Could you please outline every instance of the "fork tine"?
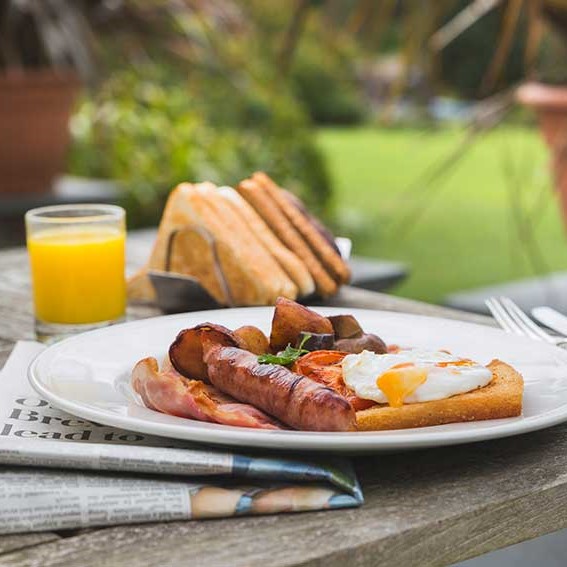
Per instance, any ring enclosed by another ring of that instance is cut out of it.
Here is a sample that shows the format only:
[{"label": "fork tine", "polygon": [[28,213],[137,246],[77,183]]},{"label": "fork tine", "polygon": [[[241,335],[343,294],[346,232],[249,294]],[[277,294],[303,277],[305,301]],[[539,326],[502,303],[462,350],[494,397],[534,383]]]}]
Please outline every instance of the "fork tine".
[{"label": "fork tine", "polygon": [[528,337],[531,339],[539,341],[544,341],[544,339],[527,326],[516,313],[505,305],[503,307],[511,318],[516,322],[522,331],[523,335]]},{"label": "fork tine", "polygon": [[485,301],[494,318],[505,331],[516,334],[521,336],[525,336],[523,331],[518,325],[510,316],[500,303],[494,296]]},{"label": "fork tine", "polygon": [[501,297],[500,300],[504,307],[517,322],[525,328],[529,335],[540,340],[555,344],[555,340],[547,333],[542,329],[525,314],[514,301],[506,297]]},{"label": "fork tine", "polygon": [[530,327],[526,324],[524,320],[517,314],[519,309],[516,305],[512,306],[505,300],[509,299],[505,297],[502,297],[497,300],[501,307],[514,322],[519,328],[523,335],[527,336],[532,339],[540,341],[543,341],[544,339]]},{"label": "fork tine", "polygon": [[509,326],[507,321],[501,317],[500,313],[497,308],[492,298],[487,298],[489,299],[485,299],[485,304],[489,309],[494,319],[495,319],[499,326],[503,328],[507,332],[512,332],[512,330]]}]

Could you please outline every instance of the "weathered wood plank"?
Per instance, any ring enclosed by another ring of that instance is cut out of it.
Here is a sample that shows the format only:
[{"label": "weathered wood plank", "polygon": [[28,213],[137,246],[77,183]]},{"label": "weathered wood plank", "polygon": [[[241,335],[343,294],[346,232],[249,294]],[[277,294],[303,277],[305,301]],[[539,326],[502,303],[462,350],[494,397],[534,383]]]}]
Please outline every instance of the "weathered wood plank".
[{"label": "weathered wood plank", "polygon": [[[35,337],[33,327],[34,323],[29,272],[26,254],[23,248],[0,252],[0,259],[0,303],[0,346],[1,350],[1,342],[13,342],[23,339],[33,340]],[[153,307],[137,305],[128,308],[128,318],[134,319],[160,315],[159,311]],[[4,361],[0,359],[0,365]]]},{"label": "weathered wood plank", "polygon": [[19,339],[33,339],[33,319],[31,303],[31,293],[27,258],[25,252],[21,249],[7,250],[0,253],[0,316],[0,338],[10,342]]},{"label": "weathered wood plank", "polygon": [[453,309],[425,303],[382,293],[370,291],[345,285],[337,295],[318,304],[321,305],[368,309],[374,309],[403,312],[436,317],[442,317],[482,324],[495,325],[493,319],[482,315],[467,313]]},{"label": "weathered wood plank", "polygon": [[[33,316],[27,259],[24,250],[12,250],[0,254],[0,303],[0,320],[4,321],[0,328],[0,339],[15,341],[19,339],[33,339]],[[481,323],[491,323],[491,319],[480,315],[468,314],[451,309],[435,306],[384,294],[372,292],[347,286],[343,288],[337,296],[326,301],[324,305],[377,309],[408,312],[426,315],[441,316]],[[141,318],[159,315],[160,311],[151,307],[137,305],[129,307],[128,314],[129,318]],[[136,253],[136,262],[142,256],[135,237],[130,238],[131,247]],[[141,242],[146,243],[142,237]]]},{"label": "weathered wood plank", "polygon": [[320,566],[331,567],[380,565],[384,567],[442,566],[567,526],[567,426],[525,436],[454,448],[357,458],[356,463],[367,501],[363,508],[350,510],[190,523],[159,524],[110,528],[8,554],[0,562],[4,567],[53,566],[100,566],[102,548],[105,564],[119,567],[129,565],[144,567],[167,565],[248,566]]},{"label": "weathered wood plank", "polygon": [[[348,565],[436,566],[445,565],[567,526],[567,425],[513,439],[459,447],[355,459],[367,501],[362,509],[296,515],[119,527],[83,532],[61,539],[53,534],[0,537],[0,566],[13,567],[49,566],[136,565],[142,567],[169,565],[269,565],[284,566],[309,565],[330,567]],[[0,253],[0,360],[1,365],[15,340],[32,336],[32,315],[25,253],[20,250]],[[493,324],[488,318],[349,287],[345,288],[327,304],[334,305],[410,312]],[[134,318],[157,315],[156,309],[134,306],[129,313]]]},{"label": "weathered wood plank", "polygon": [[0,370],[3,367],[13,348],[14,344],[12,341],[7,341],[0,338]]},{"label": "weathered wood plank", "polygon": [[[42,533],[40,534],[24,534],[16,535],[0,536],[0,555],[22,549],[59,539],[58,535],[51,533]],[[2,560],[0,556],[0,563]]]}]

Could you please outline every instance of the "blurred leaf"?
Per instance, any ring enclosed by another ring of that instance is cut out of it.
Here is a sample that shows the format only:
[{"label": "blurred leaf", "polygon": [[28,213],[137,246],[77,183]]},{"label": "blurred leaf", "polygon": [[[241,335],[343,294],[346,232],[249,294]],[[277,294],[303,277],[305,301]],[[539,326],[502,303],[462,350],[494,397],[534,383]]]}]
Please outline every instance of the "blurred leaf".
[{"label": "blurred leaf", "polygon": [[543,0],[533,0],[526,3],[526,9],[528,13],[528,21],[526,43],[524,57],[524,62],[528,76],[533,71],[533,67],[537,59],[537,56],[540,49],[544,31],[541,7],[542,9]]},{"label": "blurred leaf", "polygon": [[501,76],[502,70],[511,51],[520,16],[524,2],[524,0],[508,0],[505,9],[502,21],[502,25],[501,34],[492,60],[489,66],[481,86],[481,91],[485,93],[492,90]]},{"label": "blurred leaf", "polygon": [[434,50],[439,51],[443,49],[450,43],[472,26],[481,18],[490,11],[497,7],[504,0],[472,0],[464,9],[455,15],[431,36],[429,43]]}]

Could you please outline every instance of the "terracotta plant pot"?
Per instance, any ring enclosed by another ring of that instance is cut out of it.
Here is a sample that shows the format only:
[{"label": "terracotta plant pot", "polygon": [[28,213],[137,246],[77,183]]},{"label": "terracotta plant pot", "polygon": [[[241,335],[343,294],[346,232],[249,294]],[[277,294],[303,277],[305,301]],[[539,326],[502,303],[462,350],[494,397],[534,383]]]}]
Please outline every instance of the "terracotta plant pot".
[{"label": "terracotta plant pot", "polygon": [[560,195],[564,220],[567,225],[567,87],[552,86],[534,82],[522,85],[517,91],[516,95],[519,102],[524,105],[533,108],[537,115],[540,128],[552,155],[551,164],[555,186]]},{"label": "terracotta plant pot", "polygon": [[56,72],[51,70],[39,71],[26,71],[20,72],[11,72],[0,76],[0,194],[31,193],[40,193],[49,191],[55,176],[64,171],[66,154],[69,140],[69,117],[80,88],[80,82],[76,74]]}]

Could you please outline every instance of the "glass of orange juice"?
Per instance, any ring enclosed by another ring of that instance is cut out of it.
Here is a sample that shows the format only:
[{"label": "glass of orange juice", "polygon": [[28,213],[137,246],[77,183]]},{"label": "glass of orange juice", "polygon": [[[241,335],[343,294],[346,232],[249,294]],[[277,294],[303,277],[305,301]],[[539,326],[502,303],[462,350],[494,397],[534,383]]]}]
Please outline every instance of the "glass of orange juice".
[{"label": "glass of orange juice", "polygon": [[124,318],[126,306],[125,263],[125,211],[120,206],[80,204],[43,207],[28,211],[25,216],[28,250],[31,270],[37,338],[48,341],[79,332],[108,325]]}]

